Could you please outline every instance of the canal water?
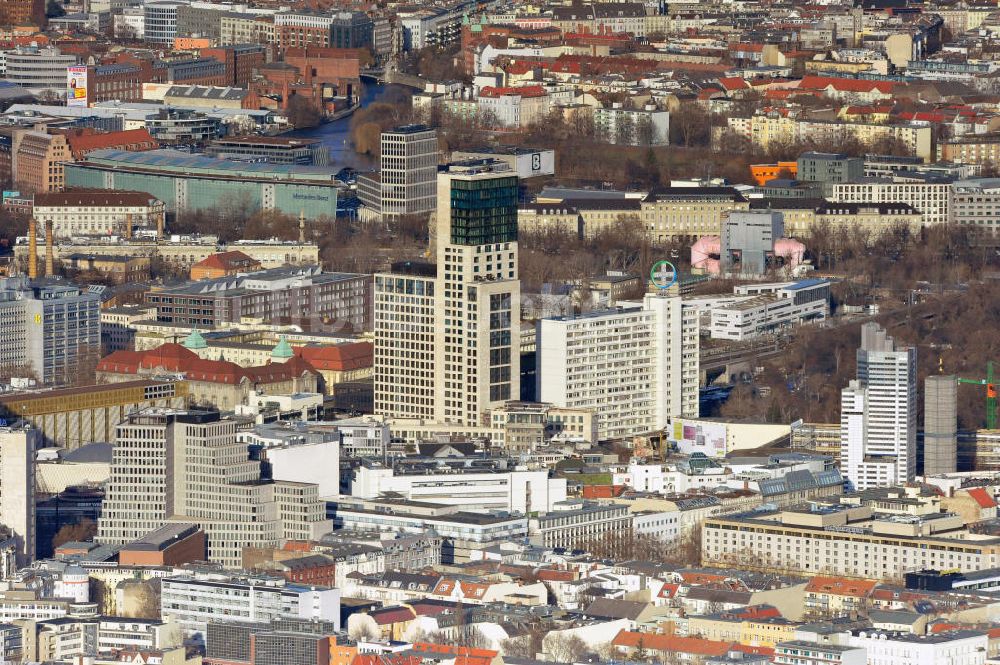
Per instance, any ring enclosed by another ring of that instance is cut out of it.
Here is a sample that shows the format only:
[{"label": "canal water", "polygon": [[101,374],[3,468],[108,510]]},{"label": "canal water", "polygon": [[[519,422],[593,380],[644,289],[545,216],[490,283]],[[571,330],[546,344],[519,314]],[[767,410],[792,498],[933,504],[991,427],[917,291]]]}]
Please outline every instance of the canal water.
[{"label": "canal water", "polygon": [[[320,139],[330,150],[330,165],[338,167],[349,167],[363,171],[370,170],[377,167],[377,160],[371,156],[355,152],[350,133],[351,115],[338,120],[307,129],[296,130],[283,135],[288,137]],[[367,81],[360,98],[361,106],[364,107],[391,94],[395,99],[397,91],[393,89],[399,86],[377,84]]]}]

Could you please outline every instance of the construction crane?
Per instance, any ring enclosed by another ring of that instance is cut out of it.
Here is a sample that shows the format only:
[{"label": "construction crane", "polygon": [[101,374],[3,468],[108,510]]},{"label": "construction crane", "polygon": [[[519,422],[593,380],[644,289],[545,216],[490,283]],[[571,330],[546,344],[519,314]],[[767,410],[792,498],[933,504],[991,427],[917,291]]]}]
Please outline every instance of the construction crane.
[{"label": "construction crane", "polygon": [[958,383],[970,385],[985,386],[986,390],[986,428],[992,430],[997,428],[997,407],[998,403],[996,386],[994,382],[994,375],[993,362],[989,361],[987,365],[986,378],[982,379],[973,379],[957,378]]}]

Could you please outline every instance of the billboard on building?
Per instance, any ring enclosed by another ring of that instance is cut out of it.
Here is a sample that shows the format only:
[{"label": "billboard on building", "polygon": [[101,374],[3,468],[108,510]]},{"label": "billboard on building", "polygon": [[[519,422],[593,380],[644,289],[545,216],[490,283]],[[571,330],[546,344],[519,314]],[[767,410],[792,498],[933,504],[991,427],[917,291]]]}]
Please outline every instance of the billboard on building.
[{"label": "billboard on building", "polygon": [[696,452],[704,453],[707,457],[724,457],[727,451],[727,424],[718,422],[706,421],[695,419],[673,418],[668,432],[670,441],[674,444],[680,453],[689,455]]},{"label": "billboard on building", "polygon": [[85,107],[89,106],[88,93],[88,71],[86,66],[71,66],[67,68],[67,81],[66,100],[67,106],[74,107]]}]

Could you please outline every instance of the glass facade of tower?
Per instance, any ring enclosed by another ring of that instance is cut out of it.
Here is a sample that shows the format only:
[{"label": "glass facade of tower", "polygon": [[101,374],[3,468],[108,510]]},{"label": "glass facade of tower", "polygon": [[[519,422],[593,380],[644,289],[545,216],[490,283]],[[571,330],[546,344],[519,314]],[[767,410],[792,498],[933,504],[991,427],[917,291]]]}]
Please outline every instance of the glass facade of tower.
[{"label": "glass facade of tower", "polygon": [[473,246],[516,242],[517,236],[518,177],[511,176],[486,179],[452,179],[451,184],[451,244]]}]

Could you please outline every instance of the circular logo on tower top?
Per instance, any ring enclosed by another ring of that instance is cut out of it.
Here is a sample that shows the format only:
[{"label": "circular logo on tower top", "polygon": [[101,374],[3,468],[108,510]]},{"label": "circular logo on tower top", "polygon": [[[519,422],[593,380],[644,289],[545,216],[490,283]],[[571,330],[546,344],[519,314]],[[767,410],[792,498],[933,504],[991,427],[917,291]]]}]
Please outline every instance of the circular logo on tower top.
[{"label": "circular logo on tower top", "polygon": [[650,279],[653,285],[658,289],[665,290],[677,283],[678,277],[678,272],[674,265],[669,261],[665,260],[660,260],[655,263],[650,272]]}]

